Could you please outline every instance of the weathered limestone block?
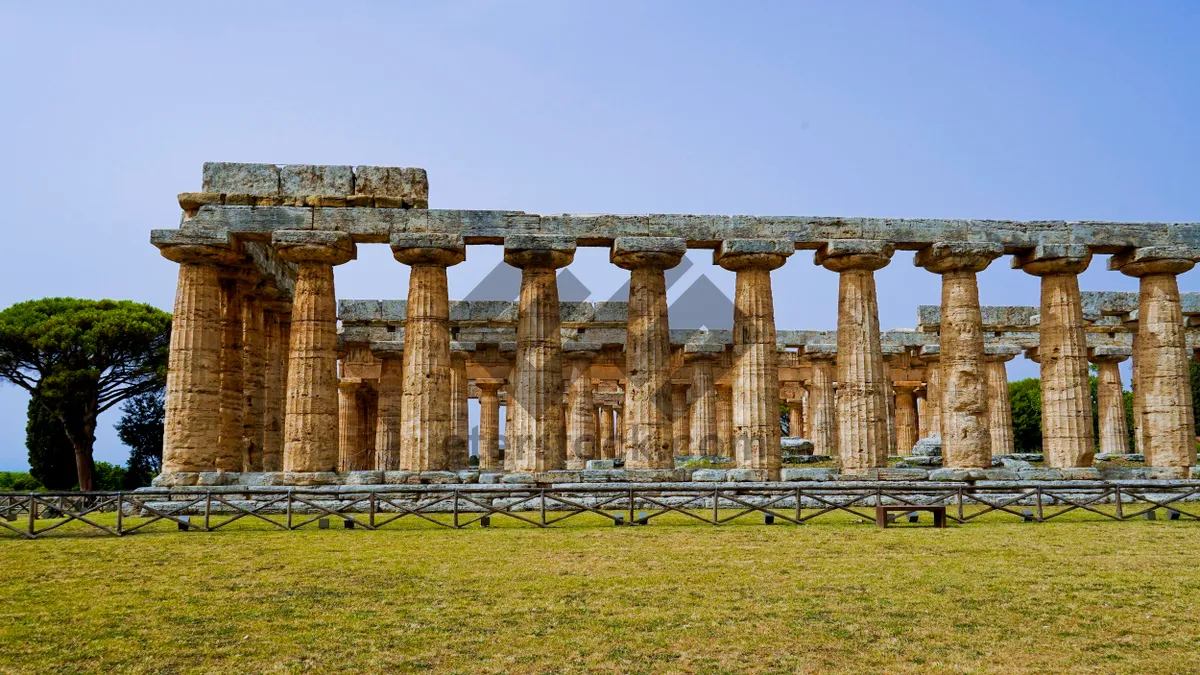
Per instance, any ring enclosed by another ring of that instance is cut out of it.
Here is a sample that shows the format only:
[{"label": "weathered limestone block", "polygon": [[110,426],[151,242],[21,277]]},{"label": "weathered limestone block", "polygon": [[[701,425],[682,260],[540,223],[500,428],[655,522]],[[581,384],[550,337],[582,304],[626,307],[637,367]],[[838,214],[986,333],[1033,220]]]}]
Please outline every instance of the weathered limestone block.
[{"label": "weathered limestone block", "polygon": [[887,388],[884,373],[874,272],[888,264],[894,249],[890,243],[864,240],[842,240],[825,243],[815,254],[814,262],[840,274],[839,288],[837,409],[838,413],[838,455],[843,471],[850,473],[887,466],[887,406],[885,395]]},{"label": "weathered limestone block", "polygon": [[425,169],[415,168],[360,166],[355,168],[355,195],[372,195],[376,198],[375,205],[381,207],[427,209],[429,188],[427,175]]},{"label": "weathered limestone block", "polygon": [[280,168],[273,164],[264,164],[221,162],[206,162],[203,167],[203,193],[245,194],[250,195],[278,195],[280,191]]},{"label": "weathered limestone block", "polygon": [[499,389],[504,385],[504,380],[497,378],[480,378],[475,380],[475,384],[480,390],[479,403],[480,401],[479,466],[480,471],[491,471],[503,468],[500,459],[499,436]]},{"label": "weathered limestone block", "polygon": [[240,255],[229,245],[227,234],[220,240],[203,234],[190,242],[180,236],[151,240],[160,247],[162,256],[180,264],[174,308],[165,402],[163,473],[193,473],[214,468],[219,441],[221,392],[220,385],[220,358],[222,342],[221,295],[218,265],[232,265],[240,261]]},{"label": "weathered limestone block", "polygon": [[562,469],[566,466],[565,429],[562,378],[563,374],[559,303],[556,270],[571,263],[575,249],[574,239],[560,236],[516,235],[505,238],[505,262],[522,270],[517,333],[516,371],[512,402],[513,407],[511,440],[513,444],[505,451],[513,453],[513,471],[534,472]]},{"label": "weathered limestone block", "polygon": [[836,379],[834,357],[836,350],[833,345],[806,345],[805,350],[812,362],[812,374],[808,386],[809,396],[808,415],[809,438],[813,441],[815,455],[828,455],[837,458],[837,413],[834,383]]},{"label": "weathered limestone block", "polygon": [[670,377],[672,372],[670,337],[667,313],[665,271],[678,265],[687,248],[684,240],[655,237],[624,237],[614,240],[609,259],[618,266],[631,272],[626,345],[626,373],[627,381],[622,434],[627,469],[670,468],[674,467],[671,420],[672,410]]},{"label": "weathered limestone block", "polygon": [[298,265],[290,333],[284,442],[284,472],[335,472],[338,462],[338,432],[336,299],[332,266],[347,262],[356,256],[356,247],[348,234],[334,232],[275,231],[272,238],[273,245],[283,259]]},{"label": "weathered limestone block", "polygon": [[1140,390],[1141,451],[1148,465],[1156,467],[1190,467],[1196,464],[1193,404],[1188,372],[1187,349],[1177,275],[1190,270],[1200,258],[1200,249],[1176,246],[1138,248],[1112,256],[1109,267],[1139,279],[1138,327],[1135,358],[1136,372],[1135,392]]},{"label": "weathered limestone block", "polygon": [[1040,332],[1039,355],[1041,370],[1043,443],[1049,465],[1056,468],[1090,466],[1095,452],[1084,321],[1077,276],[1086,269],[1092,258],[1086,246],[1066,245],[1062,246],[1041,246],[1014,257],[1013,266],[1041,278]]},{"label": "weathered limestone block", "polygon": [[985,356],[988,392],[988,427],[990,432],[993,456],[1000,454],[1011,454],[1015,450],[1013,432],[1011,407],[1008,389],[1008,379],[1005,363],[1020,353],[1019,348],[1006,345],[987,345],[985,349]]},{"label": "weathered limestone block", "polygon": [[1129,452],[1129,440],[1119,364],[1130,357],[1133,352],[1129,347],[1096,347],[1089,350],[1089,359],[1097,365],[1097,396],[1099,436],[1099,454],[1124,454]]},{"label": "weathered limestone block", "polygon": [[776,337],[770,272],[782,266],[794,251],[794,243],[787,241],[734,239],[723,241],[714,254],[714,262],[725,269],[736,272],[734,310],[733,391],[733,423],[736,448],[735,455],[740,467],[765,471],[769,479],[777,478],[780,466],[779,384]]},{"label": "weathered limestone block", "polygon": [[571,370],[566,431],[567,457],[566,466],[567,470],[578,470],[586,468],[589,461],[599,458],[599,450],[596,441],[596,417],[592,394],[593,385],[590,373],[591,363],[600,348],[600,344],[584,343],[569,343],[564,346]]},{"label": "weathered limestone block", "polygon": [[279,170],[280,194],[287,196],[348,196],[354,193],[354,174],[352,166],[340,165],[285,165]]},{"label": "weathered limestone block", "polygon": [[389,350],[376,353],[380,363],[380,375],[377,388],[378,394],[378,402],[375,449],[376,469],[384,471],[400,470],[401,456],[403,377],[403,360],[402,351]]},{"label": "weathered limestone block", "polygon": [[452,432],[451,407],[449,305],[446,268],[466,260],[465,246],[460,235],[392,234],[391,245],[395,259],[411,267],[406,308],[406,326],[404,346],[400,469],[414,471],[433,471],[446,469],[450,463],[448,446]]},{"label": "weathered limestone block", "polygon": [[1004,252],[1000,244],[937,243],[918,252],[914,259],[915,264],[942,276],[942,314],[940,324],[940,345],[942,388],[941,417],[944,461],[949,468],[989,467],[991,460],[991,439],[988,427],[987,381],[985,372],[983,326],[978,294],[977,275]]}]

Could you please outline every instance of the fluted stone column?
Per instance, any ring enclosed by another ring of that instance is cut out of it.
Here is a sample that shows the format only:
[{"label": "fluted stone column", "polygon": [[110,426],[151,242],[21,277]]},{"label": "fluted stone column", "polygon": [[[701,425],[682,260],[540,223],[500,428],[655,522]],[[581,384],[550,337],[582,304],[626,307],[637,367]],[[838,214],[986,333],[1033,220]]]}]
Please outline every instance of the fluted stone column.
[{"label": "fluted stone column", "polygon": [[733,422],[733,405],[732,386],[719,383],[714,385],[716,392],[716,416],[718,443],[718,456],[734,458]]},{"label": "fluted stone column", "polygon": [[592,361],[602,346],[598,344],[577,342],[564,345],[565,353],[570,365],[570,384],[568,392],[568,410],[566,428],[566,449],[567,455],[566,468],[570,470],[585,469],[588,461],[600,458],[598,445],[596,441],[596,417],[593,399],[593,384],[590,374]]},{"label": "fluted stone column", "polygon": [[1041,278],[1040,335],[1038,350],[1041,370],[1043,448],[1048,465],[1052,467],[1091,467],[1095,451],[1088,366],[1083,314],[1077,275],[1086,269],[1091,260],[1091,253],[1082,245],[1041,246],[1014,257],[1013,266]]},{"label": "fluted stone column", "polygon": [[451,367],[447,268],[465,260],[466,252],[460,235],[397,234],[391,236],[391,246],[395,260],[410,266],[404,345],[400,470],[421,471],[446,470],[451,469],[450,444],[453,431],[451,400]]},{"label": "fluted stone column", "polygon": [[1139,279],[1138,330],[1136,361],[1138,361],[1136,386],[1141,389],[1141,436],[1145,446],[1142,450],[1147,466],[1189,468],[1196,464],[1195,431],[1186,339],[1177,275],[1189,271],[1200,258],[1200,250],[1186,247],[1164,246],[1139,248],[1113,256],[1110,260],[1110,268]]},{"label": "fluted stone column", "polygon": [[987,423],[991,439],[992,454],[1012,454],[1015,450],[1011,407],[1008,389],[1008,378],[1005,363],[1020,353],[1019,347],[1004,345],[988,345],[985,350],[986,371],[988,391],[988,408]]},{"label": "fluted stone column", "polygon": [[262,472],[266,427],[266,346],[265,342],[266,322],[260,289],[247,286],[242,292],[243,363],[243,388],[244,392],[242,470],[248,472]]},{"label": "fluted stone column", "polygon": [[222,336],[220,360],[221,403],[220,414],[220,439],[215,460],[215,469],[227,471],[242,471],[244,463],[244,450],[243,446],[245,394],[243,384],[243,339],[242,284],[240,280],[244,272],[240,270],[230,270],[221,279]]},{"label": "fluted stone column", "polygon": [[612,459],[617,456],[616,451],[614,433],[614,412],[612,407],[607,405],[599,405],[599,424],[598,431],[600,447],[600,459]]},{"label": "fluted stone column", "polygon": [[333,266],[347,262],[356,256],[355,244],[348,234],[328,231],[296,231],[280,230],[273,233],[272,242],[280,257],[298,265],[290,330],[283,470],[290,472],[320,472],[336,470],[339,456],[338,441],[337,314]]},{"label": "fluted stone column", "polygon": [[468,382],[466,370],[467,352],[456,348],[452,343],[450,380],[451,399],[450,403],[451,435],[448,445],[448,467],[452,470],[466,469],[469,465],[469,428],[468,405]]},{"label": "fluted stone column", "polygon": [[378,413],[378,397],[374,386],[370,383],[364,381],[364,386],[360,389],[359,398],[360,420],[359,434],[360,444],[363,449],[364,456],[358,464],[365,467],[364,471],[375,469],[376,465],[376,444]]},{"label": "fluted stone column", "polygon": [[512,434],[512,416],[513,386],[510,379],[502,389],[504,393],[505,409],[505,418],[504,447],[501,451],[501,463],[504,471],[513,471],[513,462],[514,454],[508,450],[513,447]]},{"label": "fluted stone column", "polygon": [[942,405],[942,388],[941,384],[942,374],[939,347],[927,345],[921,348],[920,358],[925,365],[926,391],[927,429],[921,438],[940,437],[942,433],[941,409]]},{"label": "fluted stone column", "polygon": [[282,371],[284,366],[282,355],[287,348],[282,339],[280,320],[280,309],[285,303],[276,301],[265,304],[264,323],[264,350],[265,356],[264,379],[264,429],[263,436],[262,471],[275,472],[282,468],[282,441],[284,396]]},{"label": "fluted stone column", "polygon": [[896,410],[894,382],[891,364],[887,355],[884,356],[885,399],[887,406],[887,441],[888,455],[893,456],[897,454],[896,419]]},{"label": "fluted stone column", "polygon": [[812,375],[809,384],[809,439],[813,443],[815,455],[838,457],[837,432],[838,427],[835,384],[836,370],[834,359],[837,349],[832,345],[806,345],[805,352],[812,361]]},{"label": "fluted stone column", "polygon": [[837,378],[838,442],[839,458],[843,471],[854,472],[887,466],[887,403],[874,272],[887,265],[893,252],[892,244],[886,242],[866,240],[834,240],[825,244],[817,252],[814,262],[840,274],[839,297]]},{"label": "fluted stone column", "polygon": [[479,401],[480,405],[479,446],[479,471],[495,471],[503,468],[500,462],[499,433],[499,389],[503,386],[504,380],[497,378],[481,378],[475,380],[475,385],[480,389]]},{"label": "fluted stone column", "polygon": [[566,450],[563,446],[564,426],[560,314],[556,270],[569,264],[574,257],[575,243],[574,238],[554,235],[514,235],[505,238],[505,262],[522,270],[517,331],[516,379],[513,390],[512,438],[513,470],[533,472],[563,469],[566,464]]},{"label": "fluted stone column", "polygon": [[279,355],[280,363],[279,392],[280,400],[277,418],[279,442],[277,455],[271,460],[268,455],[264,457],[264,468],[268,471],[283,471],[284,463],[285,439],[289,371],[291,355],[291,325],[292,305],[289,301],[286,313],[280,313],[280,346]]},{"label": "fluted stone column", "polygon": [[917,390],[915,395],[917,410],[918,434],[918,439],[927,437],[928,433],[928,416],[927,401],[924,388]]},{"label": "fluted stone column", "polygon": [[391,343],[387,349],[377,349],[375,353],[380,362],[380,375],[378,385],[378,400],[375,448],[376,470],[391,471],[399,470],[401,465],[403,372],[403,361],[402,344]]},{"label": "fluted stone column", "polygon": [[1099,346],[1089,350],[1089,360],[1097,365],[1097,397],[1099,436],[1099,452],[1107,454],[1127,454],[1129,449],[1129,440],[1119,364],[1129,358],[1132,352],[1131,348],[1116,346]]},{"label": "fluted stone column", "polygon": [[673,455],[678,456],[690,456],[691,450],[690,425],[688,399],[688,393],[691,385],[687,383],[672,383],[672,435],[674,446]]},{"label": "fluted stone column", "polygon": [[1135,453],[1144,453],[1146,443],[1143,435],[1144,429],[1142,422],[1143,398],[1144,388],[1140,386],[1139,369],[1140,362],[1139,353],[1138,324],[1136,320],[1127,320],[1122,323],[1132,334],[1132,347],[1131,378],[1130,387],[1132,394],[1132,413],[1134,449]]},{"label": "fluted stone column", "polygon": [[616,456],[623,458],[625,454],[625,439],[623,431],[625,427],[625,410],[623,406],[618,406],[614,408],[614,441]]},{"label": "fluted stone column", "polygon": [[976,274],[987,268],[991,261],[1003,254],[1003,245],[987,243],[937,243],[918,251],[913,263],[942,276],[942,298],[940,332],[940,346],[942,386],[941,415],[943,461],[946,468],[989,468],[991,464],[991,437],[988,425],[988,392],[984,354],[984,338]]},{"label": "fluted stone column", "polygon": [[725,349],[720,345],[690,344],[685,346],[685,360],[691,364],[692,370],[691,392],[693,400],[690,409],[689,434],[691,438],[691,453],[701,456],[725,456],[720,443],[718,425],[718,404],[713,367],[714,361]]},{"label": "fluted stone column", "polygon": [[725,269],[736,272],[734,308],[733,348],[733,423],[736,448],[735,457],[739,467],[764,470],[769,480],[778,480],[781,464],[778,359],[770,273],[784,264],[796,248],[792,240],[730,239],[722,242],[714,254],[714,262]]},{"label": "fluted stone column", "polygon": [[918,428],[916,407],[914,393],[914,387],[906,385],[899,385],[895,387],[896,425],[896,435],[897,453],[902,456],[909,456],[918,439],[917,434]]},{"label": "fluted stone column", "polygon": [[671,384],[672,369],[666,297],[665,271],[678,265],[687,248],[684,239],[657,237],[618,237],[613,244],[609,259],[619,267],[631,271],[626,339],[627,378],[622,435],[624,440],[625,466],[629,469],[669,469],[674,467],[671,418],[673,411]]},{"label": "fluted stone column", "polygon": [[805,416],[803,399],[790,399],[787,401],[789,417],[789,436],[805,438],[806,431],[804,422]]},{"label": "fluted stone column", "polygon": [[363,412],[359,393],[362,383],[357,379],[345,379],[338,382],[339,422],[339,435],[338,444],[339,450],[338,471],[361,471],[375,468],[367,465],[367,448],[362,444],[363,428]]},{"label": "fluted stone column", "polygon": [[152,232],[152,242],[159,247],[162,255],[180,265],[179,269],[169,352],[169,363],[166,388],[163,455],[163,473],[210,471],[215,468],[220,435],[220,410],[221,402],[220,369],[222,337],[221,287],[219,279],[221,266],[239,264],[241,257],[230,244],[228,234],[202,232],[194,234],[169,230]]}]

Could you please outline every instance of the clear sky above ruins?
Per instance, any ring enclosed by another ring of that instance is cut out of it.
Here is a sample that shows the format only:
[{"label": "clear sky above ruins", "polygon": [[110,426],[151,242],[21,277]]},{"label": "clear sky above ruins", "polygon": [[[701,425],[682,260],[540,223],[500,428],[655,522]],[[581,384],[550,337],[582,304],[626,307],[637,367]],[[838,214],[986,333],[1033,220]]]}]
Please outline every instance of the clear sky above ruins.
[{"label": "clear sky above ruins", "polygon": [[[206,3],[202,8],[167,2],[136,5],[4,3],[0,9],[0,184],[6,206],[1,220],[6,254],[0,269],[0,306],[48,295],[129,298],[171,309],[177,268],[148,244],[148,230],[178,223],[177,192],[198,189],[204,160],[417,166],[429,169],[431,206],[547,212],[664,212],[1184,221],[1200,220],[1197,160],[1200,155],[1200,5],[1185,2],[909,3],[481,2],[446,3]],[[780,328],[835,328],[837,276],[813,265],[810,253],[799,252],[773,277]],[[939,277],[911,266],[911,253],[902,252],[878,275],[882,327],[913,326],[918,303],[939,303]],[[339,297],[404,297],[407,273],[384,246],[362,246],[359,260],[336,270]],[[0,385],[0,469],[25,469],[23,391]],[[1009,269],[1004,258],[980,277],[983,304],[1037,304],[1037,279]],[[603,301],[628,277],[590,248],[569,269]],[[477,247],[450,273],[451,297],[465,297],[501,258],[499,248]],[[707,252],[691,252],[693,265],[671,292],[676,295],[703,273],[730,292],[734,276],[713,266]],[[1134,281],[1107,271],[1100,257],[1080,281],[1089,290],[1135,290]],[[111,415],[102,421],[96,459],[124,462]],[[1032,362],[1010,363],[1013,378],[1037,374]],[[1200,291],[1200,271],[1181,277],[1183,290]]]}]

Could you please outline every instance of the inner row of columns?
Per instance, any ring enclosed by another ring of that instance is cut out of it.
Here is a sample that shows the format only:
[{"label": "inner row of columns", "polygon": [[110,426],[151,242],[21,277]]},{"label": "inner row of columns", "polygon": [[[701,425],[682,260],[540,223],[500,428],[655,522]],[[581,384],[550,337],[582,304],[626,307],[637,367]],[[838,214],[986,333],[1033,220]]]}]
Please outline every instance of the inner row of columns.
[{"label": "inner row of columns", "polygon": [[[451,355],[446,269],[466,259],[460,235],[393,234],[394,258],[411,267],[403,354],[384,358],[376,401],[363,404],[364,388],[338,382],[334,266],[355,258],[355,245],[345,233],[276,231],[272,242],[280,257],[298,267],[290,314],[264,302],[231,250],[207,243],[162,247],[164,255],[180,263],[168,390],[164,471],[224,470],[317,472],[369,468],[436,470],[464,467],[467,460],[465,366]],[[611,262],[631,272],[624,405],[613,413],[616,429],[599,421],[608,413],[590,402],[589,350],[561,342],[556,271],[573,260],[575,240],[553,235],[518,235],[505,239],[505,260],[522,270],[516,358],[508,382],[478,382],[482,407],[480,465],[499,468],[498,393],[505,389],[507,428],[503,468],[514,472],[578,468],[587,460],[621,452],[628,468],[673,468],[685,422],[672,376],[664,272],[678,264],[687,247],[681,238],[620,237],[612,245]],[[946,467],[987,467],[993,454],[1012,450],[1011,425],[993,422],[1010,416],[1003,356],[985,353],[976,275],[1005,251],[993,244],[935,244],[919,251],[913,262],[943,277],[940,361],[931,359],[923,400],[914,388],[893,385],[882,354],[874,276],[893,256],[890,243],[866,240],[835,240],[818,249],[814,262],[840,274],[837,361],[814,355],[806,416],[795,415],[817,446],[831,449],[847,473],[884,467],[896,447],[909,448],[914,435],[941,434]],[[729,437],[737,464],[777,479],[780,460],[779,385],[770,272],[783,265],[795,246],[788,240],[726,240],[714,253],[714,262],[736,273],[732,376],[725,407],[705,353],[688,354],[696,397],[688,413],[690,453],[703,454]],[[1176,276],[1192,267],[1193,261],[1166,247],[1113,256],[1109,267],[1140,279],[1139,318],[1134,350],[1135,436],[1149,466],[1190,467],[1195,461],[1184,327]],[[1092,258],[1085,246],[1041,246],[1013,257],[1013,266],[1042,278],[1040,344],[1045,455],[1050,466],[1089,466],[1095,450],[1084,324],[1077,278]],[[1100,366],[1101,448],[1122,446],[1118,356],[1092,357]],[[563,353],[572,364],[569,407],[563,411]],[[286,366],[269,357],[288,345]]]}]

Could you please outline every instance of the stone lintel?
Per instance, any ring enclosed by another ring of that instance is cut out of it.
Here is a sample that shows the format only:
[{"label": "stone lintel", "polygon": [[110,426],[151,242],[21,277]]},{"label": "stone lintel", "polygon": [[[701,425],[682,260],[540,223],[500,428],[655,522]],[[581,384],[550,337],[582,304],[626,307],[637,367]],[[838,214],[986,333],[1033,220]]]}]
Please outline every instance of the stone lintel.
[{"label": "stone lintel", "polygon": [[160,229],[151,231],[151,243],[160,249],[160,253],[169,260],[179,263],[203,263],[229,266],[238,264],[245,259],[237,243],[228,231],[220,230],[179,230]]},{"label": "stone lintel", "polygon": [[837,239],[823,243],[814,254],[814,263],[836,272],[854,269],[877,270],[887,265],[895,249],[894,245],[890,242],[882,240],[858,239]]},{"label": "stone lintel", "polygon": [[390,236],[389,244],[397,261],[406,264],[433,264],[450,266],[463,262],[466,257],[466,250],[463,238],[460,234],[428,233],[394,233]]},{"label": "stone lintel", "polygon": [[963,243],[939,242],[919,250],[914,257],[914,266],[926,268],[930,272],[941,274],[954,271],[977,272],[983,271],[994,259],[1004,254],[1004,247],[997,243]]},{"label": "stone lintel", "polygon": [[1080,244],[1042,244],[1030,249],[1019,252],[1013,256],[1012,267],[1037,276],[1062,273],[1069,274],[1079,274],[1087,268],[1091,260],[1091,253],[1088,246]]},{"label": "stone lintel", "polygon": [[1179,274],[1190,270],[1200,258],[1200,248],[1187,246],[1149,246],[1124,250],[1114,255],[1109,259],[1108,268],[1130,276],[1138,277],[1148,274],[1160,273]]},{"label": "stone lintel", "polygon": [[837,344],[806,344],[804,347],[804,354],[813,359],[825,358],[832,359],[836,357],[837,351]]},{"label": "stone lintel", "polygon": [[1116,363],[1122,362],[1132,356],[1132,347],[1120,346],[1113,346],[1098,346],[1089,348],[1088,353],[1089,360],[1095,363],[1109,362]]},{"label": "stone lintel", "polygon": [[403,340],[387,340],[385,341],[377,341],[370,343],[370,348],[373,355],[383,358],[399,356],[404,352],[404,345]]},{"label": "stone lintel", "polygon": [[940,345],[933,345],[927,344],[921,346],[918,352],[918,356],[922,359],[928,361],[932,361],[940,359]]},{"label": "stone lintel", "polygon": [[687,249],[687,241],[681,238],[669,237],[619,237],[614,239],[610,252],[610,262],[624,269],[632,269],[640,267],[652,267],[665,270],[678,265]]},{"label": "stone lintel", "polygon": [[713,263],[726,269],[735,271],[739,269],[762,268],[773,270],[782,266],[795,250],[795,243],[789,239],[743,239],[724,239],[713,252]]},{"label": "stone lintel", "polygon": [[507,384],[507,380],[503,378],[476,378],[471,382],[477,387],[482,390],[497,389]]},{"label": "stone lintel", "polygon": [[576,248],[575,238],[569,236],[549,234],[517,234],[504,237],[504,262],[517,268],[538,267],[556,269],[571,264]]},{"label": "stone lintel", "polygon": [[470,353],[475,352],[477,348],[476,343],[472,342],[454,341],[450,341],[450,351],[453,353]]},{"label": "stone lintel", "polygon": [[299,230],[277,230],[272,235],[272,245],[284,260],[291,262],[315,262],[335,265],[342,264],[356,258],[356,246],[349,234],[338,232]]}]

